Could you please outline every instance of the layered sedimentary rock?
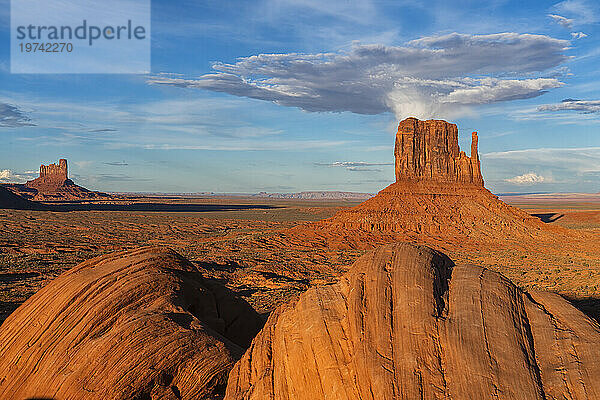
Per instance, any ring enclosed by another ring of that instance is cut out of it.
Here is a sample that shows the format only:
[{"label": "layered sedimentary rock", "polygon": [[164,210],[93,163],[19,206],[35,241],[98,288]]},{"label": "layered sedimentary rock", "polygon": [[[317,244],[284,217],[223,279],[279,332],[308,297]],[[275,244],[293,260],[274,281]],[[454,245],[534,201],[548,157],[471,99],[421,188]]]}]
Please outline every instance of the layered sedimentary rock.
[{"label": "layered sedimentary rock", "polygon": [[229,375],[226,400],[301,399],[371,400],[420,399],[600,399],[600,326],[573,307],[558,295],[546,293],[525,293],[498,273],[472,265],[454,265],[448,257],[431,249],[407,244],[390,244],[362,256],[337,284],[311,288],[295,303],[273,312],[264,328]]},{"label": "layered sedimentary rock", "polygon": [[483,187],[483,178],[480,171],[477,134],[473,131],[470,157],[460,150],[458,143],[458,130],[456,125],[439,120],[420,121],[414,118],[409,118],[399,123],[394,153],[396,182],[381,191],[374,197],[357,206],[340,212],[322,223],[328,226],[335,226],[348,230],[357,229],[364,231],[418,235],[424,234],[447,238],[498,235],[531,236],[532,232],[542,229],[540,221],[521,210],[508,206]]},{"label": "layered sedimentary rock", "polygon": [[61,275],[30,298],[5,320],[0,329],[0,399],[48,398],[65,400],[70,399],[210,399],[222,395],[229,370],[262,326],[262,320],[247,303],[233,296],[226,288],[203,279],[196,267],[171,250],[155,247],[150,247],[128,252],[115,253],[87,261]]},{"label": "layered sedimentary rock", "polygon": [[528,236],[543,228],[541,222],[536,218],[519,209],[507,205],[486,189],[472,184],[453,184],[431,181],[406,180],[397,182],[380,191],[376,196],[354,207],[341,211],[331,218],[324,221],[324,224],[337,226],[346,229],[356,229],[372,232],[401,233],[447,237],[476,237],[500,234],[507,238],[511,235]]},{"label": "layered sedimentary rock", "polygon": [[459,149],[458,138],[458,129],[456,125],[440,120],[433,120],[421,121],[415,118],[407,118],[399,123],[394,149],[395,161],[395,173],[397,181],[408,180],[430,180],[440,182],[452,182],[471,183],[483,187],[483,179],[481,173],[478,152],[478,140],[476,131],[472,133],[471,158]]},{"label": "layered sedimentary rock", "polygon": [[5,185],[6,188],[25,198],[37,201],[91,200],[98,199],[110,199],[111,197],[104,193],[89,190],[75,184],[72,180],[68,178],[68,164],[66,159],[60,159],[58,164],[41,165],[39,171],[39,177],[22,185],[20,184],[11,184]]}]

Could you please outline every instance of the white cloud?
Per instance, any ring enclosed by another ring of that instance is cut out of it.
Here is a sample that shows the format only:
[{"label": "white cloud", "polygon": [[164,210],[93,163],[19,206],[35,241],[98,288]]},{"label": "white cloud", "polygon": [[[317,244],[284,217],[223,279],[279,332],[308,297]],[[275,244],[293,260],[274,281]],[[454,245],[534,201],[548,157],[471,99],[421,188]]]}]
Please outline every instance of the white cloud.
[{"label": "white cloud", "polygon": [[505,179],[505,181],[511,183],[519,185],[529,185],[541,183],[548,181],[546,178],[533,172],[525,174]]},{"label": "white cloud", "polygon": [[388,166],[395,165],[392,163],[376,163],[357,161],[358,162],[339,161],[329,163],[314,163],[318,166],[337,167],[341,167],[349,171],[370,171],[379,172],[383,170],[380,168],[372,168],[375,167],[384,166]]},{"label": "white cloud", "polygon": [[0,180],[9,180],[12,175],[12,174],[11,170],[7,169],[3,170],[0,170]]},{"label": "white cloud", "polygon": [[563,27],[570,30],[572,27],[574,20],[572,19],[567,18],[560,15],[554,14],[549,14],[548,16],[550,17],[557,23]]},{"label": "white cloud", "polygon": [[405,46],[355,45],[348,52],[305,54],[294,53],[280,54],[263,54],[241,58],[234,64],[218,63],[213,64],[214,73],[204,75],[196,79],[190,79],[162,74],[151,77],[147,81],[152,84],[204,89],[263,100],[312,112],[339,112],[348,111],[360,114],[376,114],[392,111],[401,119],[408,116],[425,117],[447,117],[466,112],[474,105],[534,97],[563,84],[555,78],[534,77],[535,73],[555,68],[569,58],[563,54],[570,42],[541,35],[506,33],[483,35],[472,35],[453,33],[442,36],[426,37],[409,42]]},{"label": "white cloud", "polygon": [[584,0],[565,0],[552,7],[557,12],[569,16],[574,24],[591,24],[599,21],[598,10],[598,3],[595,1],[591,3]]},{"label": "white cloud", "polygon": [[575,39],[575,40],[584,38],[588,36],[588,35],[583,32],[572,32],[571,35],[572,38]]},{"label": "white cloud", "polygon": [[537,107],[537,111],[544,112],[574,111],[589,114],[596,113],[600,113],[600,100],[586,100],[568,99],[564,99],[561,103],[549,104],[541,105]]},{"label": "white cloud", "polygon": [[32,173],[27,172],[20,174],[15,174],[12,170],[8,169],[0,170],[0,182],[7,183],[23,183],[34,178],[37,173],[36,172]]},{"label": "white cloud", "polygon": [[29,126],[35,126],[25,112],[18,107],[14,105],[0,102],[0,127],[6,127],[11,128]]}]

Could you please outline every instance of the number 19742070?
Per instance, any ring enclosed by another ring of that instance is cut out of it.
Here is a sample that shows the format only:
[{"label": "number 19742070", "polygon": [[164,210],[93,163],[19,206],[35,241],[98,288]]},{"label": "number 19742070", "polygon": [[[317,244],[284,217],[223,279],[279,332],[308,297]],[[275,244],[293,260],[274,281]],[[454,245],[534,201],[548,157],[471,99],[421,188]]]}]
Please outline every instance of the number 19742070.
[{"label": "number 19742070", "polygon": [[73,51],[73,44],[68,42],[58,43],[49,43],[28,42],[26,43],[19,43],[19,47],[21,52],[26,52],[28,53],[33,52],[56,53],[69,52],[69,53]]}]

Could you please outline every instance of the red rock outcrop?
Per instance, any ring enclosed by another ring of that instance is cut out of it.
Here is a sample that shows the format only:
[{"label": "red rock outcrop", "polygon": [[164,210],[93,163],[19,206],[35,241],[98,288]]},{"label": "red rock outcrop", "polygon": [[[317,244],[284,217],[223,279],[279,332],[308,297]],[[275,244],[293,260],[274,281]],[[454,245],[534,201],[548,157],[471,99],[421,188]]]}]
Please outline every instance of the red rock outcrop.
[{"label": "red rock outcrop", "polygon": [[54,192],[59,190],[62,186],[72,184],[74,183],[68,179],[68,168],[66,159],[60,159],[58,164],[41,165],[39,169],[39,177],[31,181],[29,181],[24,185],[27,187],[36,189],[41,192]]},{"label": "red rock outcrop", "polygon": [[204,279],[195,266],[171,250],[148,246],[135,251],[115,253],[86,261],[63,274],[32,296],[5,320],[0,329],[0,398],[20,400],[29,398],[76,399],[214,399],[223,394],[229,370],[262,326],[262,320],[247,303],[235,297],[224,287]]},{"label": "red rock outcrop", "polygon": [[542,229],[542,222],[519,209],[506,205],[484,187],[480,168],[477,133],[473,132],[470,158],[460,150],[458,143],[458,130],[456,125],[439,120],[420,121],[414,118],[409,118],[399,123],[395,147],[395,160],[396,182],[381,191],[374,197],[355,207],[341,211],[333,217],[323,221],[321,225],[339,227],[345,231],[356,230],[375,232],[435,236],[443,240],[462,238],[474,238],[483,239],[495,235],[512,236],[516,238],[531,237],[533,233]]},{"label": "red rock outcrop", "polygon": [[395,173],[397,181],[408,180],[430,180],[438,182],[453,182],[472,183],[479,186],[483,186],[483,179],[481,174],[478,153],[478,140],[476,131],[472,133],[471,158],[459,149],[458,138],[458,130],[456,125],[440,120],[433,120],[421,121],[415,118],[407,118],[399,123],[395,144]]},{"label": "red rock outcrop", "polygon": [[39,177],[24,184],[8,184],[4,186],[14,193],[24,198],[37,201],[61,201],[84,200],[96,200],[111,199],[110,195],[101,192],[91,191],[76,184],[72,180],[68,178],[68,164],[66,159],[60,159],[58,164],[41,165],[39,171]]},{"label": "red rock outcrop", "polygon": [[281,307],[271,315],[267,323],[229,375],[226,400],[301,399],[371,400],[422,399],[600,399],[600,326],[557,295],[546,293],[524,293],[500,274],[472,265],[454,265],[448,257],[429,248],[404,244],[390,244],[362,256],[337,284],[314,287],[305,292],[296,303]]}]

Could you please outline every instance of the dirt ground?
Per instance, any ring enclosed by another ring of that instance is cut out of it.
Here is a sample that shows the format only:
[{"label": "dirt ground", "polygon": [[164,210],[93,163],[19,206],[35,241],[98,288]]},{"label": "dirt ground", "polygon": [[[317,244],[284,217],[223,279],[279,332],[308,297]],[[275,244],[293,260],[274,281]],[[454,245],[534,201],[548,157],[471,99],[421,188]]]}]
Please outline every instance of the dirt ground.
[{"label": "dirt ground", "polygon": [[[330,201],[235,198],[203,198],[154,197],[130,199],[124,203],[90,205],[70,208],[76,211],[36,211],[0,210],[0,321],[51,279],[82,261],[112,251],[150,245],[170,246],[195,263],[209,279],[219,280],[248,301],[258,311],[265,314],[313,285],[334,282],[361,254],[378,243],[333,243],[316,238],[309,241],[292,233],[295,226],[329,217],[342,208],[357,205],[359,201]],[[468,262],[498,270],[523,288],[547,290],[560,293],[589,315],[597,318],[600,313],[600,202],[523,201],[519,199],[518,206],[550,225],[562,226],[580,233],[578,240],[557,238],[558,245],[545,248],[509,245],[503,246],[481,246],[440,243],[426,243],[445,252],[456,262]]]}]

